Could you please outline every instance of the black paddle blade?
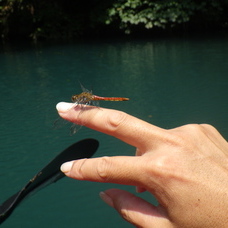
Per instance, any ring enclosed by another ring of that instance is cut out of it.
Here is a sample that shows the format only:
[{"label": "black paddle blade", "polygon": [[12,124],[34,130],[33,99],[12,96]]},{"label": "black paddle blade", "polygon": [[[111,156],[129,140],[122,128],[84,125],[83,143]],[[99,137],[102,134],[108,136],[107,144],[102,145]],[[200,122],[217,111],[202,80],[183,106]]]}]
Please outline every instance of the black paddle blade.
[{"label": "black paddle blade", "polygon": [[99,145],[98,141],[94,139],[85,139],[75,143],[66,149],[62,152],[56,157],[46,166],[31,179],[20,191],[12,196],[3,203],[0,207],[0,224],[6,220],[18,204],[27,196],[31,193],[47,185],[57,181],[65,176],[60,170],[60,166],[65,162],[78,159],[85,158],[90,158],[96,151]]}]

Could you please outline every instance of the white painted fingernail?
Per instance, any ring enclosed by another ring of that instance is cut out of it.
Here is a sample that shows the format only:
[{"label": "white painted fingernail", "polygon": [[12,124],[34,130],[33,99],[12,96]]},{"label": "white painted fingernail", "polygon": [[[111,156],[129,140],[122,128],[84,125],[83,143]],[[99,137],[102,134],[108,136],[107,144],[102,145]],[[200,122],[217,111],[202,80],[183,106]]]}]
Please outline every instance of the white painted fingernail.
[{"label": "white painted fingernail", "polygon": [[102,200],[107,204],[112,207],[114,207],[112,198],[109,196],[104,192],[100,192],[99,195]]},{"label": "white painted fingernail", "polygon": [[63,163],[60,168],[60,170],[64,173],[66,173],[70,171],[72,167],[73,163],[74,162],[65,162],[67,163]]},{"label": "white painted fingernail", "polygon": [[57,108],[58,112],[66,112],[72,107],[72,103],[61,102],[56,105],[56,110]]}]

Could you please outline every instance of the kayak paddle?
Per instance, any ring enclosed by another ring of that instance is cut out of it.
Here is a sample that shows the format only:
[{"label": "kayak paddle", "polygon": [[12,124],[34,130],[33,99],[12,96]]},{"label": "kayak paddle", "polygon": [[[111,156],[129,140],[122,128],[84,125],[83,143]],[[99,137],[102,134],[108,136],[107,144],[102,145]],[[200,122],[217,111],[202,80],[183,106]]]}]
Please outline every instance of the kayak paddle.
[{"label": "kayak paddle", "polygon": [[98,141],[94,139],[85,139],[75,143],[66,149],[62,152],[56,157],[46,166],[31,179],[21,190],[6,200],[0,207],[0,224],[4,222],[10,215],[19,203],[27,196],[31,193],[35,191],[40,189],[40,188],[57,181],[65,176],[60,170],[60,166],[65,162],[78,159],[85,158],[90,158],[96,151],[99,145]]}]

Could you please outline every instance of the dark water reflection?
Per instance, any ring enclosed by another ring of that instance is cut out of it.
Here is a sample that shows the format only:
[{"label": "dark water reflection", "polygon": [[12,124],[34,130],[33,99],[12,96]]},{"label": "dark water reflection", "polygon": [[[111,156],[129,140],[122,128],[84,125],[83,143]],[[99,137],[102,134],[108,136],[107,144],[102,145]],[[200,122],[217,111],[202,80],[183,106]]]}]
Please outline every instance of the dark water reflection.
[{"label": "dark water reflection", "polygon": [[[189,123],[211,123],[221,131],[224,136],[228,138],[227,108],[228,82],[228,41],[224,38],[206,38],[141,41],[87,42],[88,43],[43,45],[37,47],[21,45],[2,47],[0,55],[0,93],[1,97],[0,148],[1,157],[0,162],[1,202],[18,190],[40,169],[59,152],[72,143],[85,137],[93,137],[99,140],[101,144],[96,156],[113,155],[134,155],[135,149],[113,138],[83,127],[75,136],[69,136],[69,128],[54,130],[53,123],[58,116],[55,110],[56,103],[60,101],[70,101],[70,97],[76,93],[80,93],[79,81],[89,89],[93,89],[95,94],[103,96],[120,96],[129,97],[131,101],[122,103],[104,102],[100,106],[122,110],[164,128],[170,128]],[[131,227],[116,214],[113,209],[107,207],[98,197],[98,192],[117,185],[74,181],[67,178],[45,189],[23,203],[4,224],[3,227],[32,227],[56,227]],[[121,188],[134,192],[134,188],[130,186],[121,186]],[[151,201],[149,194],[141,195]]]}]

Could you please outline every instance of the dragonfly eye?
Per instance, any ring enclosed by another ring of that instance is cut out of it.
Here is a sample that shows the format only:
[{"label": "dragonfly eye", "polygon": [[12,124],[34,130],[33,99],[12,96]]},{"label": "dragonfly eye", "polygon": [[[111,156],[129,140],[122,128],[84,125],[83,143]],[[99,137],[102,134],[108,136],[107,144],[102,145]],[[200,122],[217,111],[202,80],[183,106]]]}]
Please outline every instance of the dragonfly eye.
[{"label": "dragonfly eye", "polygon": [[74,102],[78,100],[78,95],[75,95],[71,97],[72,102]]}]

